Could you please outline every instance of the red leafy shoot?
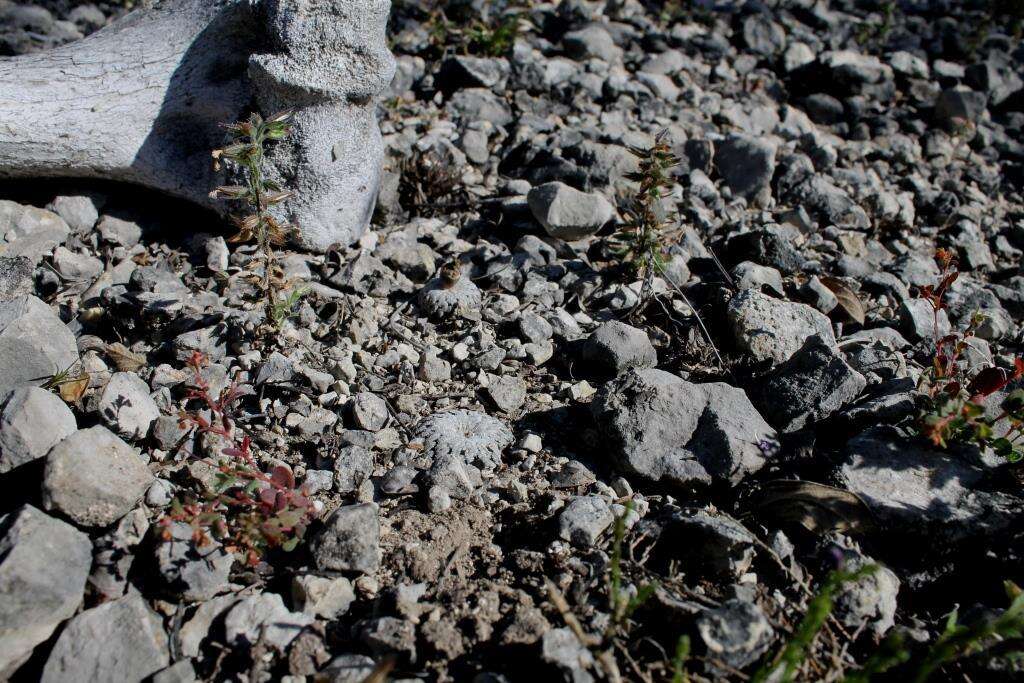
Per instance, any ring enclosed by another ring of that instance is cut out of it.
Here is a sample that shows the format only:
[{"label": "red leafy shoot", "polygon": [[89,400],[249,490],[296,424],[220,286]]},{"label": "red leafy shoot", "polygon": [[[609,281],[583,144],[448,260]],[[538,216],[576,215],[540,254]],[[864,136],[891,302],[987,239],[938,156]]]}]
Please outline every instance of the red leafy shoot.
[{"label": "red leafy shoot", "polygon": [[[920,389],[927,401],[920,420],[921,432],[937,446],[945,448],[950,443],[975,443],[981,448],[990,447],[998,454],[1015,463],[1024,456],[1024,391],[1014,391],[1002,404],[1003,411],[994,417],[987,415],[984,403],[988,397],[1004,389],[1008,384],[1024,376],[1024,359],[1016,358],[1012,371],[996,367],[984,368],[975,372],[965,360],[964,356],[977,329],[984,319],[979,313],[974,315],[965,331],[939,337],[939,312],[945,308],[945,294],[959,276],[955,256],[949,250],[939,249],[935,256],[942,272],[936,285],[922,288],[922,297],[928,300],[933,308],[936,343],[931,365],[922,375]],[[1004,433],[997,437],[994,432],[1004,420],[1006,425]]]},{"label": "red leafy shoot", "polygon": [[202,373],[207,361],[202,354],[194,353],[187,363],[193,372],[192,383],[186,394],[187,398],[200,404],[205,415],[195,410],[183,411],[180,423],[194,425],[199,432],[223,438],[230,444],[221,451],[224,457],[217,462],[217,484],[214,492],[193,492],[173,501],[170,512],[161,520],[165,540],[170,538],[170,524],[183,521],[193,528],[193,540],[200,546],[209,545],[214,538],[222,542],[228,550],[241,556],[249,565],[257,565],[269,548],[279,548],[289,552],[296,547],[316,513],[304,490],[297,487],[291,468],[277,464],[267,474],[260,468],[253,452],[251,438],[235,426],[234,406],[244,394],[235,383],[215,397]]}]

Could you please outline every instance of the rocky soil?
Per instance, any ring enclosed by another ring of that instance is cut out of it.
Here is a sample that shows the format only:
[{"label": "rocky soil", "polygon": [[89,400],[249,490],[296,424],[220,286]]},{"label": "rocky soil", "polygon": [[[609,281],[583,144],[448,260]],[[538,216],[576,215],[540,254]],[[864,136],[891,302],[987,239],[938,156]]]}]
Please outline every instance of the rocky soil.
[{"label": "rocky soil", "polygon": [[[58,681],[349,681],[687,680],[673,668],[680,636],[689,637],[688,680],[747,680],[782,650],[830,571],[878,564],[877,571],[840,586],[831,617],[798,664],[797,681],[839,680],[863,666],[887,635],[900,633],[913,659],[941,632],[952,609],[967,623],[1006,608],[1003,580],[1022,582],[1020,469],[988,450],[953,444],[943,449],[920,436],[921,376],[933,363],[936,337],[985,314],[962,360],[969,370],[1012,366],[1022,344],[1024,217],[1024,55],[1008,17],[978,3],[875,0],[659,3],[563,1],[559,3],[399,3],[392,13],[397,75],[379,113],[389,164],[374,224],[357,244],[320,254],[281,252],[288,287],[303,294],[273,334],[253,286],[256,250],[224,241],[230,228],[207,214],[123,186],[36,182],[0,185],[0,533],[0,679]],[[262,468],[291,473],[316,516],[295,549],[273,548],[251,563],[228,538],[202,538],[175,516],[176,500],[212,489],[224,444],[181,416],[205,416],[188,362],[199,351],[212,394],[237,384],[237,422]],[[611,244],[636,189],[637,149],[649,149],[662,134],[678,158],[664,202],[666,266],[653,277],[637,278]],[[0,54],[21,54],[79,38],[124,11],[120,4],[0,2]],[[1021,666],[998,652],[960,658],[935,674],[935,680],[1017,680]],[[933,255],[940,246],[957,254],[960,273],[937,317],[923,295],[941,276]],[[639,594],[636,610],[623,615],[619,603]]]}]

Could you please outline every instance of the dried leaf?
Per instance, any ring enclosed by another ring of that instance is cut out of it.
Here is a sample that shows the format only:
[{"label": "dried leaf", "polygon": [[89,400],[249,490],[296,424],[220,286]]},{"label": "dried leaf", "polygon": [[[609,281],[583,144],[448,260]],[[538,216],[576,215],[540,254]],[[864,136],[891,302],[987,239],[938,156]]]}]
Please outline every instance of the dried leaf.
[{"label": "dried leaf", "polygon": [[394,655],[388,655],[378,662],[373,670],[367,677],[363,679],[363,683],[384,683],[389,680],[389,675],[395,667],[397,660]]},{"label": "dried leaf", "polygon": [[831,277],[823,277],[819,280],[836,296],[840,306],[849,318],[859,324],[865,323],[866,313],[864,305],[857,294],[851,289],[840,279]]},{"label": "dried leaf", "polygon": [[134,372],[146,366],[147,360],[144,355],[133,352],[124,345],[118,342],[107,345],[105,350],[107,355],[113,362],[119,371],[126,372]]},{"label": "dried leaf", "polygon": [[62,381],[58,386],[58,392],[61,398],[67,403],[78,404],[81,400],[89,386],[89,376],[87,372],[80,376]]},{"label": "dried leaf", "polygon": [[751,505],[759,518],[769,518],[775,522],[798,524],[812,533],[822,534],[831,531],[868,531],[874,524],[873,517],[864,502],[854,494],[846,490],[810,481],[788,480],[773,480],[759,485],[752,494]]}]

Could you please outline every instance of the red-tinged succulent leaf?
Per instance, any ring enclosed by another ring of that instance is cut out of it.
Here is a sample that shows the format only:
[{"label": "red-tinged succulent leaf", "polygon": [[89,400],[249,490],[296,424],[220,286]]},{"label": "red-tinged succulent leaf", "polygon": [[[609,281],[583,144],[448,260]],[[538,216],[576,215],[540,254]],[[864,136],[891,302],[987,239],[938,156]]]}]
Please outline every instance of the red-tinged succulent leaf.
[{"label": "red-tinged succulent leaf", "polygon": [[277,492],[270,488],[264,488],[258,493],[259,500],[264,504],[268,506],[274,506],[277,499]]},{"label": "red-tinged succulent leaf", "polygon": [[1009,382],[1009,376],[1007,372],[1001,368],[995,367],[989,367],[981,370],[974,376],[968,385],[967,390],[969,395],[974,396],[987,396],[1003,388]]},{"label": "red-tinged succulent leaf", "polygon": [[278,465],[273,468],[271,475],[271,482],[277,487],[285,489],[293,489],[295,485],[294,476],[290,468],[283,465]]}]

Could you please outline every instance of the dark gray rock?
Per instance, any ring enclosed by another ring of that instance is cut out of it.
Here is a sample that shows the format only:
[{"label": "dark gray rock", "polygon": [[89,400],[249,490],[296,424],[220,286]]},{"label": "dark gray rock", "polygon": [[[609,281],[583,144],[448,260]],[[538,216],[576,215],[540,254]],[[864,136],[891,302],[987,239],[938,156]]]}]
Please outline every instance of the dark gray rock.
[{"label": "dark gray rock", "polygon": [[774,630],[760,608],[754,603],[739,599],[726,600],[720,607],[703,611],[696,619],[697,631],[711,659],[707,665],[708,671],[725,677],[730,670],[722,670],[714,665],[714,660],[720,661],[733,670],[742,669],[756,661],[763,655],[774,640]]},{"label": "dark gray rock", "polygon": [[0,302],[9,301],[32,293],[33,289],[32,277],[34,268],[31,260],[24,256],[16,256],[0,255]]},{"label": "dark gray rock", "polygon": [[987,59],[969,66],[965,69],[965,83],[975,90],[986,93],[990,104],[996,106],[1000,105],[1014,93],[1020,91],[1024,84],[1013,61],[1007,58],[1005,54],[995,51],[991,51]]},{"label": "dark gray rock", "polygon": [[770,57],[778,54],[786,49],[786,34],[784,29],[778,24],[772,21],[767,15],[760,13],[754,13],[744,19],[742,25],[742,35],[747,48],[753,52],[766,57]]},{"label": "dark gray rock", "polygon": [[682,485],[720,481],[735,483],[762,468],[774,443],[775,433],[752,406],[743,391],[722,383],[693,384],[663,370],[630,370],[602,387],[592,403],[592,411],[595,421],[609,439],[610,452],[617,465],[627,472],[657,481]]},{"label": "dark gray rock", "polygon": [[254,384],[258,386],[269,383],[279,383],[291,381],[296,372],[295,365],[292,360],[280,353],[275,351],[269,355],[256,374]]},{"label": "dark gray rock", "polygon": [[467,121],[489,121],[496,126],[507,126],[513,122],[512,114],[504,100],[500,98],[488,89],[482,88],[467,88],[457,91],[448,101],[446,107],[455,118]]},{"label": "dark gray rock", "polygon": [[376,662],[369,656],[357,654],[345,654],[333,658],[323,670],[319,672],[317,678],[329,683],[362,683],[376,671]]},{"label": "dark gray rock", "polygon": [[866,378],[849,366],[835,346],[827,343],[818,336],[809,337],[802,348],[787,361],[775,367],[770,374],[759,379],[751,388],[750,398],[770,423],[783,433],[797,431],[831,415],[858,397],[867,385]]},{"label": "dark gray rock", "polygon": [[968,534],[989,534],[1004,528],[1024,509],[1021,499],[1004,494],[986,491],[981,488],[985,474],[983,469],[971,465],[964,459],[939,451],[930,450],[917,443],[901,439],[891,431],[872,429],[851,440],[846,446],[846,456],[838,471],[838,483],[865,501],[880,521],[893,531],[920,534],[926,528],[940,532],[946,537],[958,538]]},{"label": "dark gray rock", "polygon": [[776,147],[766,140],[745,135],[733,134],[717,144],[715,149],[714,166],[734,195],[746,198],[749,201],[766,201],[771,195],[771,182],[775,167]]},{"label": "dark gray rock", "polygon": [[444,90],[455,90],[468,87],[477,87],[490,88],[496,91],[500,91],[504,88],[510,72],[508,61],[502,58],[476,57],[461,55],[446,58],[442,63],[436,80]]},{"label": "dark gray rock", "polygon": [[160,410],[150,395],[148,385],[136,374],[129,372],[116,372],[111,376],[99,398],[97,406],[101,417],[106,425],[123,438],[134,440],[142,439],[147,436],[152,425],[160,415]]},{"label": "dark gray rock", "polygon": [[228,643],[237,646],[252,646],[259,642],[283,652],[305,627],[313,623],[314,618],[307,614],[288,610],[279,594],[263,593],[245,597],[238,601],[227,613],[224,619],[225,636]]},{"label": "dark gray rock", "polygon": [[416,626],[410,621],[394,617],[385,616],[363,620],[357,624],[357,629],[359,640],[378,656],[396,655],[414,662],[416,658]]},{"label": "dark gray rock", "polygon": [[362,484],[373,472],[374,462],[371,452],[365,448],[353,445],[345,447],[339,450],[334,464],[334,482],[336,490],[341,493],[351,493],[359,489]]},{"label": "dark gray rock", "polygon": [[60,623],[73,616],[81,602],[92,558],[92,545],[88,536],[66,523],[51,517],[31,506],[27,505],[0,518],[0,651],[0,678],[7,680],[30,656],[35,647],[48,639]]},{"label": "dark gray rock", "polygon": [[154,675],[151,679],[151,683],[194,683],[199,680],[196,675],[195,669],[191,661],[187,659],[183,659],[162,670]]},{"label": "dark gray rock", "polygon": [[518,322],[519,329],[521,337],[527,342],[542,343],[550,339],[553,335],[553,328],[551,324],[541,316],[532,312],[526,312],[521,315]]},{"label": "dark gray rock", "polygon": [[55,197],[46,208],[60,216],[74,232],[83,235],[88,233],[95,225],[99,217],[99,210],[98,206],[103,204],[102,198],[96,195],[63,195]]},{"label": "dark gray rock", "polygon": [[571,629],[565,627],[556,629],[546,630],[541,639],[541,657],[545,662],[561,669],[565,679],[577,683],[591,683],[597,679],[589,672],[597,666],[592,653],[581,642]]},{"label": "dark gray rock", "polygon": [[0,398],[0,474],[45,456],[53,446],[77,430],[76,420],[73,413],[64,402],[53,393],[37,387],[26,386],[11,390]]},{"label": "dark gray rock", "polygon": [[748,353],[757,361],[771,360],[774,364],[784,362],[801,349],[808,338],[818,334],[826,343],[835,346],[835,339],[829,319],[818,311],[807,305],[774,298],[753,290],[746,290],[738,294],[730,301],[727,314],[735,342],[739,349]]},{"label": "dark gray rock", "polygon": [[527,197],[528,204],[534,216],[550,236],[567,241],[579,240],[595,233],[611,219],[614,211],[612,206],[602,195],[582,192],[564,183],[556,181],[537,186],[531,189]]},{"label": "dark gray rock", "polygon": [[58,373],[72,368],[78,359],[78,351],[75,337],[48,305],[34,296],[23,296],[7,301],[0,301],[0,391],[5,391],[22,384],[40,385],[48,378]]},{"label": "dark gray rock", "polygon": [[576,497],[566,505],[559,514],[558,521],[558,533],[559,537],[582,548],[588,548],[594,546],[601,534],[614,523],[615,517],[607,501],[600,496],[590,495]]},{"label": "dark gray rock", "polygon": [[114,246],[131,247],[139,243],[142,235],[142,229],[137,223],[108,215],[103,215],[95,228],[103,241]]},{"label": "dark gray rock", "polygon": [[856,581],[845,583],[835,600],[835,615],[845,627],[856,630],[866,628],[877,637],[882,637],[893,627],[900,581],[894,572],[887,567],[881,566],[870,557],[863,554],[855,547],[838,549],[843,559],[843,570],[848,571],[856,571],[865,566],[874,565],[878,567],[874,572]]},{"label": "dark gray rock", "polygon": [[578,59],[596,58],[611,63],[620,60],[622,56],[622,49],[615,45],[613,38],[605,28],[598,24],[591,24],[580,29],[564,34],[562,44],[568,54]]},{"label": "dark gray rock", "polygon": [[739,290],[752,289],[763,292],[766,288],[771,289],[777,296],[785,296],[785,291],[781,273],[775,268],[762,265],[749,261],[743,261],[733,268],[731,275]]},{"label": "dark gray rock", "polygon": [[361,392],[354,395],[350,404],[353,420],[357,428],[374,432],[378,431],[384,427],[388,420],[390,415],[387,404],[381,397],[369,392]]},{"label": "dark gray rock", "polygon": [[182,522],[173,522],[164,529],[164,536],[157,546],[155,552],[157,567],[172,595],[186,601],[195,602],[207,600],[228,589],[230,569],[233,563],[233,556],[225,550],[216,538],[201,546],[194,541],[192,526]]},{"label": "dark gray rock", "polygon": [[145,511],[137,508],[120,519],[108,532],[93,541],[93,565],[89,577],[89,583],[93,590],[107,600],[113,600],[123,596],[128,586],[128,576],[135,559],[135,550],[145,537],[150,525]]},{"label": "dark gray rock", "polygon": [[892,80],[893,76],[892,68],[873,55],[849,50],[835,50],[823,52],[819,55],[818,60],[828,71],[830,76],[840,83],[851,85],[859,85],[872,84]]},{"label": "dark gray rock", "polygon": [[63,219],[53,212],[31,206],[25,206],[6,200],[0,200],[0,252],[9,257],[26,257],[35,268],[43,258],[68,239],[71,230]]},{"label": "dark gray rock", "polygon": [[56,642],[43,670],[41,681],[48,683],[76,683],[80,681],[140,681],[166,667],[170,662],[168,639],[160,620],[137,592],[86,611],[70,621]]},{"label": "dark gray rock", "polygon": [[[794,245],[798,238],[797,229],[787,226],[770,226],[769,228],[750,231],[736,236],[730,239],[727,246],[727,257],[734,261],[752,261],[789,274],[802,270],[806,260],[802,253]],[[743,275],[742,271],[737,279],[741,279]],[[741,290],[750,288],[740,286]]]},{"label": "dark gray rock", "polygon": [[900,330],[908,339],[913,341],[926,340],[935,340],[949,333],[951,329],[950,321],[945,310],[936,311],[927,299],[908,299],[901,302],[897,312],[899,316]]},{"label": "dark gray rock", "polygon": [[304,613],[329,620],[333,620],[347,612],[350,606],[356,599],[351,582],[346,577],[324,577],[313,575],[301,575],[293,578],[292,585],[292,600],[294,605]]},{"label": "dark gray rock", "polygon": [[903,354],[898,352],[890,342],[885,340],[848,343],[844,346],[846,353],[846,359],[852,368],[863,375],[870,385],[877,384],[907,376],[907,367]]},{"label": "dark gray rock", "polygon": [[617,375],[630,368],[642,369],[655,367],[658,361],[657,354],[646,333],[642,330],[618,321],[610,321],[599,326],[584,343],[582,349],[583,358],[594,365],[595,374],[604,375]]},{"label": "dark gray rock", "polygon": [[323,529],[310,546],[316,566],[322,570],[370,573],[375,572],[380,562],[380,523],[376,506],[371,504],[341,506],[327,519]]},{"label": "dark gray rock", "polygon": [[[655,549],[656,553],[664,552],[669,556],[678,558],[687,571],[695,576],[735,579],[746,573],[750,568],[754,558],[758,540],[738,521],[724,513],[697,510],[674,514],[662,531]],[[678,548],[693,548],[694,552],[679,557]]]},{"label": "dark gray rock", "polygon": [[827,314],[833,310],[838,304],[838,298],[829,288],[825,286],[817,276],[812,276],[800,289],[800,294],[802,299],[822,313]]},{"label": "dark gray rock", "polygon": [[220,620],[228,610],[242,600],[239,596],[232,594],[219,596],[198,605],[195,610],[182,624],[175,637],[177,650],[184,656],[193,658],[199,656],[201,645],[207,640],[216,621]]},{"label": "dark gray rock", "polygon": [[935,103],[935,117],[941,124],[954,129],[960,122],[977,122],[986,109],[987,103],[987,97],[985,93],[976,91],[963,87],[959,87],[945,90],[940,93]]},{"label": "dark gray rock", "polygon": [[108,526],[131,510],[141,499],[154,479],[139,453],[106,428],[99,426],[77,431],[52,448],[47,458],[42,487],[43,504],[46,509],[59,512],[81,526],[94,528]]},{"label": "dark gray rock", "polygon": [[489,375],[486,390],[488,396],[498,409],[509,414],[516,413],[523,405],[527,396],[527,385],[525,380],[520,377],[505,375]]}]

